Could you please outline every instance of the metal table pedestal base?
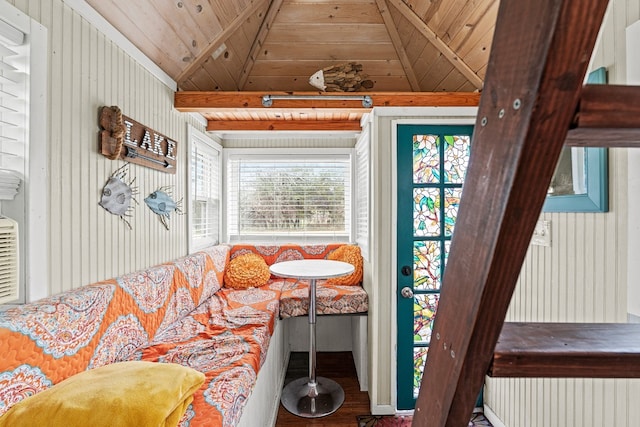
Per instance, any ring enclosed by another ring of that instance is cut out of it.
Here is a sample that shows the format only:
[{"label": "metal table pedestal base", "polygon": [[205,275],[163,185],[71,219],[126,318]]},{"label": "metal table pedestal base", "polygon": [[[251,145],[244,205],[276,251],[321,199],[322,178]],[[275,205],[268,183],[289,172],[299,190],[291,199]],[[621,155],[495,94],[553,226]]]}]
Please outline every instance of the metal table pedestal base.
[{"label": "metal table pedestal base", "polygon": [[344,392],[341,386],[336,382],[330,379],[318,376],[315,385],[309,382],[309,378],[301,378],[293,381],[286,385],[282,393],[281,402],[286,409],[293,414],[307,418],[315,418],[329,415],[336,411],[344,402]]},{"label": "metal table pedestal base", "polygon": [[335,412],[344,402],[344,391],[338,383],[328,378],[316,376],[316,279],[322,278],[342,277],[355,271],[352,265],[340,261],[326,260],[293,260],[273,264],[270,269],[273,274],[283,277],[292,277],[309,279],[309,307],[308,312],[309,334],[309,377],[295,380],[286,385],[282,392],[281,403],[292,414],[307,418],[316,418],[326,416]]}]

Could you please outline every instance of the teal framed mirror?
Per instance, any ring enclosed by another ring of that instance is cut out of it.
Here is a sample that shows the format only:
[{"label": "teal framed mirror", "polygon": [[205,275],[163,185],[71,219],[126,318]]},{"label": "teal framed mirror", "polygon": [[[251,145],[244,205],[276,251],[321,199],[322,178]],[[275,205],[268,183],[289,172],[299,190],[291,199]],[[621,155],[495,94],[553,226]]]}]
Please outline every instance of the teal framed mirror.
[{"label": "teal framed mirror", "polygon": [[[608,212],[608,153],[606,148],[564,147],[549,188],[546,200],[543,207],[543,212]],[[606,68],[602,67],[589,74],[587,84],[604,84],[607,80]]]}]

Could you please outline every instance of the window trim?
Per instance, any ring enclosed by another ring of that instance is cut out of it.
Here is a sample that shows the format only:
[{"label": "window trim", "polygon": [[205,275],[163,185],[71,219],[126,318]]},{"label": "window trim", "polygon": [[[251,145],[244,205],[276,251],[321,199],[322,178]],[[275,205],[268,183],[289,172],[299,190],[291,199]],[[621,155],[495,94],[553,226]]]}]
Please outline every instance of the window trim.
[{"label": "window trim", "polygon": [[187,134],[187,170],[186,174],[187,180],[186,192],[187,196],[187,223],[186,227],[188,239],[188,252],[192,253],[210,246],[214,242],[208,242],[204,244],[199,244],[194,239],[192,234],[193,216],[192,202],[193,200],[191,176],[192,172],[191,164],[192,160],[191,156],[194,140],[206,145],[219,153],[219,166],[218,170],[219,194],[218,214],[221,220],[218,224],[218,235],[220,239],[222,235],[222,220],[224,192],[224,186],[222,182],[223,172],[224,151],[222,145],[212,137],[199,130],[192,125],[188,125]]},{"label": "window trim", "polygon": [[[370,260],[371,242],[371,194],[372,160],[370,127],[367,125],[363,130],[354,147],[353,164],[353,186],[355,191],[353,216],[354,222],[353,232],[354,240],[361,248],[363,258],[366,262]],[[362,177],[358,175],[360,164],[366,171],[366,181],[362,183]],[[364,217],[365,225],[361,221],[360,215],[361,210],[364,212]],[[359,234],[361,225],[365,234]]]},{"label": "window trim", "polygon": [[2,213],[19,222],[20,285],[18,303],[30,302],[49,296],[49,179],[49,161],[47,93],[48,79],[48,29],[12,5],[5,2],[0,2],[0,18],[26,35],[25,41],[29,46],[29,74],[27,84],[28,107],[26,113],[25,153],[27,157],[25,162],[24,177],[18,196],[12,202],[6,201],[2,204]]}]

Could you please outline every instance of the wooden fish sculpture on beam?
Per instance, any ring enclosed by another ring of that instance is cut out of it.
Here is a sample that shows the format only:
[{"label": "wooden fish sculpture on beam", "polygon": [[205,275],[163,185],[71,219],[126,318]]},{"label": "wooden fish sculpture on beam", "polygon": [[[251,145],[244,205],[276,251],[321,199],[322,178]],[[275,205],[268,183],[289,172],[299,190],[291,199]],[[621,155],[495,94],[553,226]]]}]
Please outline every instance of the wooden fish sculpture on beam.
[{"label": "wooden fish sculpture on beam", "polygon": [[362,72],[363,68],[361,64],[352,62],[326,67],[313,74],[309,79],[310,85],[323,91],[332,92],[354,92],[362,90],[368,90],[374,87],[374,81],[367,79],[368,75]]}]

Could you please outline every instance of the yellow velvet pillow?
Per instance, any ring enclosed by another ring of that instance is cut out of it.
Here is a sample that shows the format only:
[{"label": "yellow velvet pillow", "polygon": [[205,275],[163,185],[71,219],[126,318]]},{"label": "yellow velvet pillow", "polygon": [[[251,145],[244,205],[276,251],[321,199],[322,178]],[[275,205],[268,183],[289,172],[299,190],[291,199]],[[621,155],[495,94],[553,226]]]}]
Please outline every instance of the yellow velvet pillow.
[{"label": "yellow velvet pillow", "polygon": [[326,284],[333,285],[345,285],[349,286],[358,285],[362,282],[363,274],[363,260],[359,246],[353,245],[345,245],[338,248],[327,256],[327,259],[341,261],[349,263],[354,266],[354,271],[351,275],[327,279]]},{"label": "yellow velvet pillow", "polygon": [[224,276],[224,283],[225,287],[237,289],[244,289],[252,287],[261,287],[268,283],[270,276],[269,268],[265,261],[260,255],[253,253],[245,253],[234,258],[230,261]]},{"label": "yellow velvet pillow", "polygon": [[204,374],[193,369],[178,364],[137,361],[131,361],[112,364],[79,373],[45,390],[27,398],[11,407],[0,419],[0,426],[85,427],[176,426],[193,398],[193,393],[201,387],[205,379]]}]

